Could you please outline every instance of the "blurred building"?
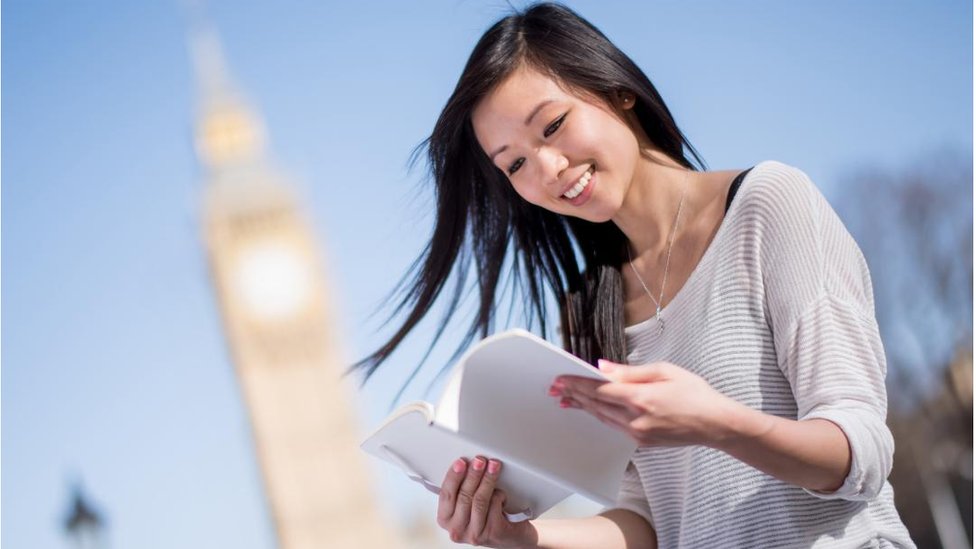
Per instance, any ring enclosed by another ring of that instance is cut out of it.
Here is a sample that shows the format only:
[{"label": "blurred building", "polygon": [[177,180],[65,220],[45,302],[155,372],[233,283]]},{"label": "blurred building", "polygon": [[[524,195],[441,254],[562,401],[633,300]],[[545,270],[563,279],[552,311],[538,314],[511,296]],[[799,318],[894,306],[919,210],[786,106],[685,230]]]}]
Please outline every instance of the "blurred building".
[{"label": "blurred building", "polygon": [[350,396],[340,381],[342,372],[322,264],[308,224],[292,190],[270,165],[261,120],[232,84],[214,31],[197,28],[192,35],[191,47],[200,88],[196,134],[197,151],[207,179],[204,199],[203,229],[226,338],[250,418],[254,443],[279,546],[285,549],[304,549],[332,547],[388,548],[397,546],[392,526],[381,515],[359,445],[359,434]]},{"label": "blurred building", "polygon": [[900,514],[918,547],[951,549],[973,547],[973,366],[972,343],[957,350],[954,359],[944,368],[941,387],[909,414],[891,413],[889,420],[896,446],[894,466],[890,478],[895,490],[895,500]]}]

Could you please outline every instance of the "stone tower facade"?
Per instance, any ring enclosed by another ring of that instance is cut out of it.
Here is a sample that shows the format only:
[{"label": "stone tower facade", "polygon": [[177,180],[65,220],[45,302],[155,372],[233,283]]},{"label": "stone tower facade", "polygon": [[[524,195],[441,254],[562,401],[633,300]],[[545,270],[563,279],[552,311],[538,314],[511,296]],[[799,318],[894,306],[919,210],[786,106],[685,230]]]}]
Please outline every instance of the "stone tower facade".
[{"label": "stone tower facade", "polygon": [[202,225],[225,336],[249,415],[253,438],[279,546],[283,549],[317,549],[329,547],[396,548],[394,529],[376,503],[364,457],[359,449],[357,424],[348,390],[340,383],[341,365],[323,269],[311,229],[291,187],[273,169],[265,144],[265,134],[258,116],[232,84],[215,33],[202,27],[193,30],[191,46],[200,87],[195,144],[206,178]]}]

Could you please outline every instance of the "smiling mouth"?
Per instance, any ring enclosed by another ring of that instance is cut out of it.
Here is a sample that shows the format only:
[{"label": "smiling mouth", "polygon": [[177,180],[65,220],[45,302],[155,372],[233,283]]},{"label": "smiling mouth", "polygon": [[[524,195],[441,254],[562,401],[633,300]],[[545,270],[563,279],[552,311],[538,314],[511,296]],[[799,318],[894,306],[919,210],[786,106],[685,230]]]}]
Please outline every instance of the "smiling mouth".
[{"label": "smiling mouth", "polygon": [[595,169],[592,164],[580,178],[577,183],[562,195],[563,197],[571,200],[579,196],[588,185]]}]

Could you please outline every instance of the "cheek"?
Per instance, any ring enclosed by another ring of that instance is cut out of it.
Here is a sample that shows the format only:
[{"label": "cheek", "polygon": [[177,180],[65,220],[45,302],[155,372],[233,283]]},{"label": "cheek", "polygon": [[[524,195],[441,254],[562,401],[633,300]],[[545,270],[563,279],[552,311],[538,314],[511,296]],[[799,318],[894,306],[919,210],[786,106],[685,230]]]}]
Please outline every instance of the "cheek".
[{"label": "cheek", "polygon": [[639,149],[637,139],[631,129],[622,121],[610,114],[593,107],[590,115],[581,120],[578,125],[579,132],[573,133],[577,141],[573,144],[586,150],[580,152],[592,152],[606,157],[595,159],[610,162],[604,167],[611,169],[625,169]]},{"label": "cheek", "polygon": [[535,205],[541,205],[542,197],[538,186],[530,184],[525,180],[528,178],[520,178],[516,180],[510,180],[510,183],[518,195],[528,202]]}]

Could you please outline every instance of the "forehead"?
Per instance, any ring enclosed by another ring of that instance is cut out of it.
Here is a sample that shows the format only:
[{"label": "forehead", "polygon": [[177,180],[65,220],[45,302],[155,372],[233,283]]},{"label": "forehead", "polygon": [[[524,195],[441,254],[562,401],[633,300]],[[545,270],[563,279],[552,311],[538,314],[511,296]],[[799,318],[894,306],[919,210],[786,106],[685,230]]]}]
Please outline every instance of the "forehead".
[{"label": "forehead", "polygon": [[540,101],[547,99],[566,99],[571,96],[564,90],[550,77],[542,74],[532,68],[519,68],[510,75],[489,93],[476,107],[473,113],[473,121],[488,118],[519,118],[523,121],[528,112]]},{"label": "forehead", "polygon": [[547,100],[556,102],[579,101],[576,97],[565,90],[552,78],[531,68],[521,67],[504,80],[477,104],[472,114],[472,122],[477,137],[483,149],[504,144],[503,136],[497,134],[524,129],[524,121],[538,104]]}]

